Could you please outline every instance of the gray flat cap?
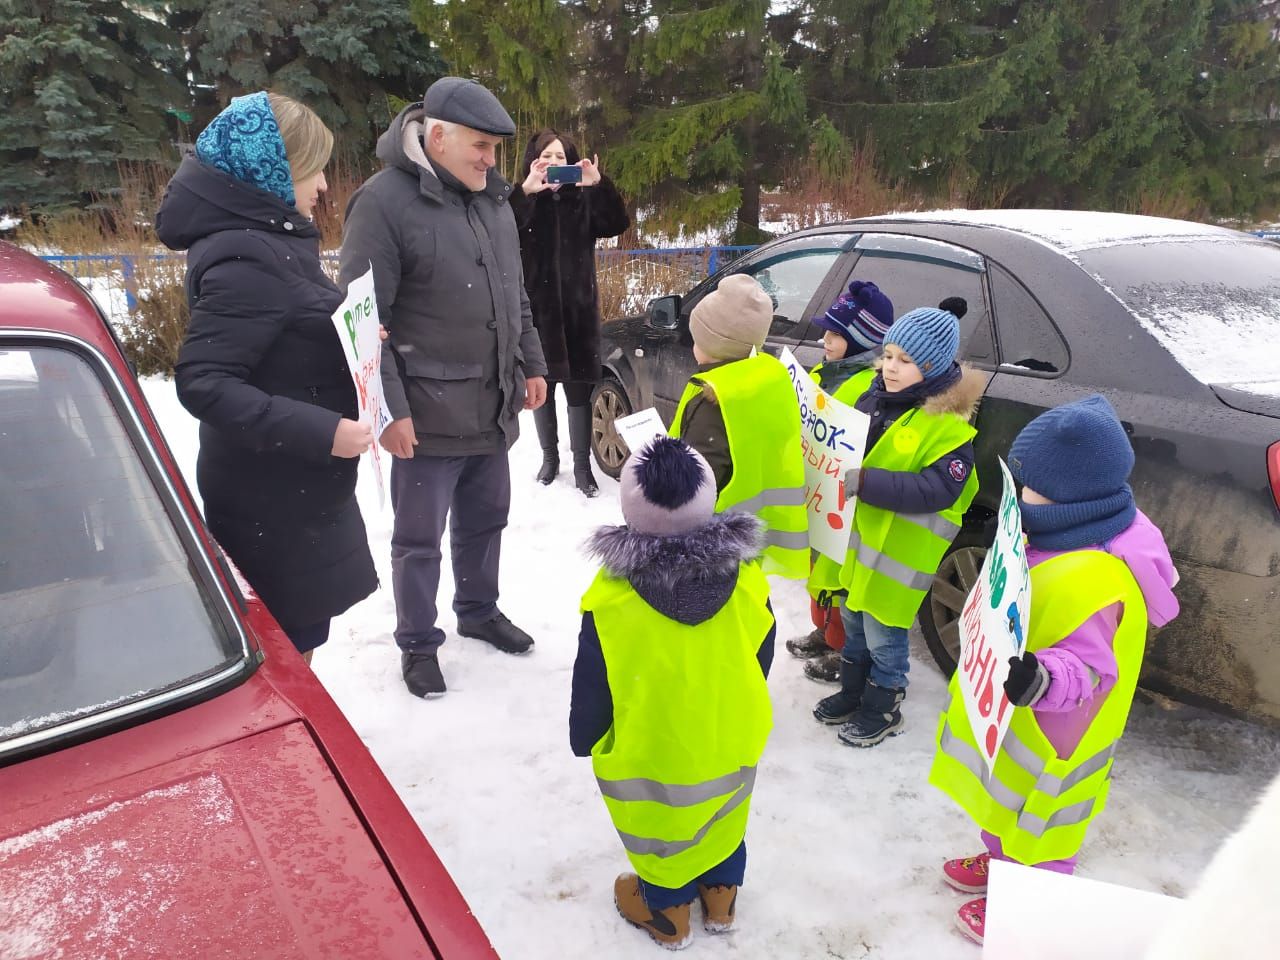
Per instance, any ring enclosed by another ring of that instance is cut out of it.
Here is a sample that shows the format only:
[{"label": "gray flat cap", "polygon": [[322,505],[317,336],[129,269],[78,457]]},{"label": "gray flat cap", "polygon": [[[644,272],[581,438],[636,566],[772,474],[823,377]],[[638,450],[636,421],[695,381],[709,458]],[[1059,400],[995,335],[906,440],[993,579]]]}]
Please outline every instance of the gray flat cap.
[{"label": "gray flat cap", "polygon": [[485,87],[477,81],[459,77],[444,77],[433,83],[427,90],[424,97],[424,111],[427,117],[454,122],[488,134],[505,137],[512,136],[517,132],[515,123],[496,97]]}]

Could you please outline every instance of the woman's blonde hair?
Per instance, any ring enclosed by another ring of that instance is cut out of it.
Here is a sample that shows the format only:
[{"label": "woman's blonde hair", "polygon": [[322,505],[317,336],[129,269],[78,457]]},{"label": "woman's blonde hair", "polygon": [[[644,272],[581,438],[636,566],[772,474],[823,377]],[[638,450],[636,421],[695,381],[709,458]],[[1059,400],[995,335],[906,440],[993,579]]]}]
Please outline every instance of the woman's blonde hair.
[{"label": "woman's blonde hair", "polygon": [[322,171],[330,159],[334,141],[333,134],[313,110],[289,97],[269,91],[268,99],[283,140],[292,178],[297,182]]}]

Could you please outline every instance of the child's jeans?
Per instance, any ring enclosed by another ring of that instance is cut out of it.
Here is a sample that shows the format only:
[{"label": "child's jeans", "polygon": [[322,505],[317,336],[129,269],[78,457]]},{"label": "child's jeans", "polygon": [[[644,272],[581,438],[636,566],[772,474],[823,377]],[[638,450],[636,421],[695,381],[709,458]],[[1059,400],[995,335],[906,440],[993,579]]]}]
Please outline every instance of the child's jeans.
[{"label": "child's jeans", "polygon": [[745,840],[728,858],[680,888],[659,887],[640,878],[640,891],[647,906],[654,912],[670,907],[692,902],[698,895],[697,885],[742,886],[746,862]]},{"label": "child's jeans", "polygon": [[[1078,860],[1078,854],[1064,859],[1045,861],[1031,865],[1033,867],[1063,874],[1072,875]],[[1017,863],[1021,862],[1003,854],[1001,839],[986,831],[981,831],[981,837],[992,858]]]},{"label": "child's jeans", "polygon": [[863,663],[869,655],[871,665],[869,673],[870,680],[880,687],[898,690],[906,689],[909,666],[908,629],[883,625],[877,621],[868,613],[845,608],[840,611],[846,635],[842,655],[846,660]]}]

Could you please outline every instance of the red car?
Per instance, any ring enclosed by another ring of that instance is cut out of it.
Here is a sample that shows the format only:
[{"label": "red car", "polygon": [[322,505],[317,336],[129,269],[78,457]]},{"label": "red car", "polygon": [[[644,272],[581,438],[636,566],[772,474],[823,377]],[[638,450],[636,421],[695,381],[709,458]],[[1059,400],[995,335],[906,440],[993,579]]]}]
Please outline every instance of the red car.
[{"label": "red car", "polygon": [[214,957],[243,958],[493,958],[497,955],[448,873],[360,739],[261,603],[239,589],[227,562],[208,534],[113,333],[93,302],[73,279],[11,245],[0,243],[0,958]]}]

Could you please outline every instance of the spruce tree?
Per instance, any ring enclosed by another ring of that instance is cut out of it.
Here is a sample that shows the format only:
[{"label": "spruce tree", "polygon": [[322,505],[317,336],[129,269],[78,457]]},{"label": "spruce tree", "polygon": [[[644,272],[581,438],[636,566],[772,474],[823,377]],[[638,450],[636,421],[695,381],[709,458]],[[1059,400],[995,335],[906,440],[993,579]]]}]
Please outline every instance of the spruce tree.
[{"label": "spruce tree", "polygon": [[314,109],[336,134],[335,155],[365,163],[372,157],[374,143],[402,101],[419,99],[428,84],[444,72],[444,65],[430,44],[414,29],[405,0],[364,0],[357,4],[326,0],[176,0],[170,4],[170,22],[182,32],[197,93],[196,126],[200,127],[235,95],[266,89],[292,96]]},{"label": "spruce tree", "polygon": [[23,0],[0,0],[0,156],[0,209],[45,208],[86,204],[118,187],[117,162],[159,159],[168,149],[174,134],[174,116],[187,108],[187,89],[174,78],[182,59],[175,35],[161,21],[162,4],[148,0],[45,0],[37,5]]}]

